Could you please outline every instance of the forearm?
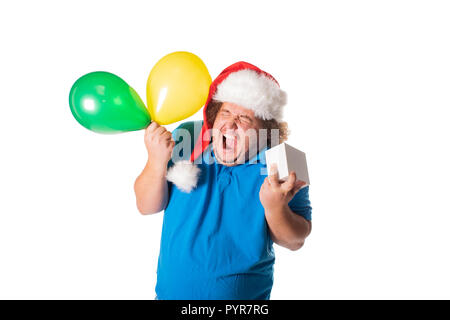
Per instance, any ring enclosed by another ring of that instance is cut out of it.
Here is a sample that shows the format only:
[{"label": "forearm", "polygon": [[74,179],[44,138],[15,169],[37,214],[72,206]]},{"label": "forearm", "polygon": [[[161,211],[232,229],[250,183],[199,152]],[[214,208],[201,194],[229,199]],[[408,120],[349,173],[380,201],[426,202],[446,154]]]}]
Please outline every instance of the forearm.
[{"label": "forearm", "polygon": [[292,212],[288,205],[283,205],[285,206],[265,210],[266,219],[272,239],[276,243],[292,250],[297,250],[303,245],[304,241],[311,231],[311,223],[301,216]]},{"label": "forearm", "polygon": [[159,212],[165,209],[168,199],[168,187],[166,177],[166,168],[161,168],[153,165],[148,161],[144,169],[135,182],[134,188],[136,197],[136,202],[139,212],[143,214],[151,214]]}]

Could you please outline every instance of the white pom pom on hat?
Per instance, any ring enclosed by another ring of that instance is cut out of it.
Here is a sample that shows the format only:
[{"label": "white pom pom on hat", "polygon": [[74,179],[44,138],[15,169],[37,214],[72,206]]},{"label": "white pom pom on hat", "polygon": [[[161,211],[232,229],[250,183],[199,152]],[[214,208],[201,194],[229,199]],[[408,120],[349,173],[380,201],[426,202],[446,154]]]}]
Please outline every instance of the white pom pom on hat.
[{"label": "white pom pom on hat", "polygon": [[167,180],[173,182],[182,192],[190,193],[192,189],[196,187],[198,179],[200,172],[200,168],[193,163],[188,160],[182,160],[174,163],[174,164],[168,171],[166,176]]},{"label": "white pom pom on hat", "polygon": [[175,184],[178,188],[184,192],[189,193],[196,187],[200,173],[200,169],[193,163],[203,152],[209,146],[211,139],[207,118],[206,110],[211,100],[233,103],[254,111],[256,117],[266,120],[274,119],[281,122],[283,112],[282,111],[287,102],[287,95],[284,91],[280,89],[279,85],[275,78],[268,73],[249,63],[240,61],[224,69],[215,80],[211,83],[207,100],[203,109],[203,124],[201,131],[189,160],[184,160],[176,162],[173,166],[169,168],[167,175],[167,180]]}]

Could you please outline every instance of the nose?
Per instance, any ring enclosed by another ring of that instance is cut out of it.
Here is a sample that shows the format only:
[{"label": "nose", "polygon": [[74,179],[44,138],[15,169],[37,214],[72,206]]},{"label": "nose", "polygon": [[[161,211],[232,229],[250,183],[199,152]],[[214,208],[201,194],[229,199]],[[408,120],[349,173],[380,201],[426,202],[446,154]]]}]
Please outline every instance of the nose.
[{"label": "nose", "polygon": [[224,128],[229,129],[237,129],[238,127],[236,122],[237,120],[236,118],[238,117],[230,117],[230,119],[225,120]]}]

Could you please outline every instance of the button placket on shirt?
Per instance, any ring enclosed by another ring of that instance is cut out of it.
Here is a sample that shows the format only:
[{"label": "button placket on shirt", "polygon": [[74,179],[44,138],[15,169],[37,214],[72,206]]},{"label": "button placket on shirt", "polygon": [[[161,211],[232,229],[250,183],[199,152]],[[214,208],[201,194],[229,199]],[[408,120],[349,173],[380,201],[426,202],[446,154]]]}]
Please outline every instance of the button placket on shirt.
[{"label": "button placket on shirt", "polygon": [[229,185],[231,181],[231,170],[229,167],[221,165],[221,169],[219,172],[218,181],[219,187],[221,191]]}]

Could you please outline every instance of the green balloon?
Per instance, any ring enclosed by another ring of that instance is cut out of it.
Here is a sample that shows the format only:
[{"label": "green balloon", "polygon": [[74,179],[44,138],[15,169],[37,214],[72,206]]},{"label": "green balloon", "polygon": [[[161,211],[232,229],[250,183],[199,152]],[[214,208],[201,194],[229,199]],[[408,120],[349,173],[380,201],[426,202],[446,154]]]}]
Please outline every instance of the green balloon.
[{"label": "green balloon", "polygon": [[145,105],[134,89],[129,86],[126,82],[119,77],[109,72],[93,72],[80,77],[73,85],[70,91],[69,98],[69,102],[71,111],[76,120],[83,126],[88,129],[98,133],[115,133],[139,130],[145,128],[150,124],[151,120],[149,113]]}]

